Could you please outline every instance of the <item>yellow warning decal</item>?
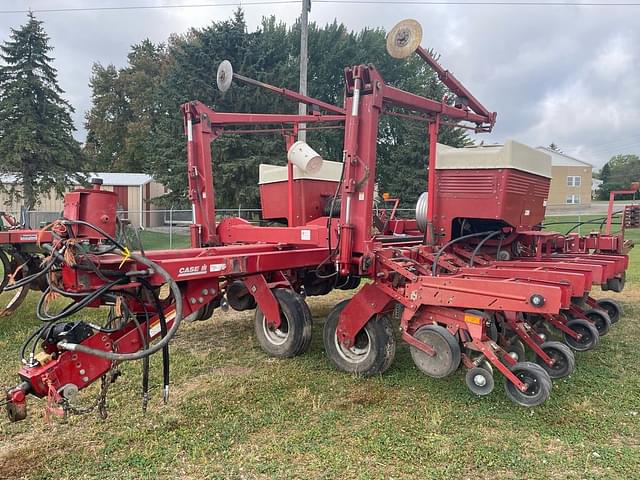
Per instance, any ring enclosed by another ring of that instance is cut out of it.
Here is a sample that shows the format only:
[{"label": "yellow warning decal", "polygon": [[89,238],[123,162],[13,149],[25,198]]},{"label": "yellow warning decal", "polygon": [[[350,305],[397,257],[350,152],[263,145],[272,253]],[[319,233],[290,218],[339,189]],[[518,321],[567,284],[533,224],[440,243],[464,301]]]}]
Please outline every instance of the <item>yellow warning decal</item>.
[{"label": "yellow warning decal", "polygon": [[482,321],[482,317],[481,317],[474,315],[469,314],[465,314],[464,317],[464,321],[467,323],[475,324],[479,325]]}]

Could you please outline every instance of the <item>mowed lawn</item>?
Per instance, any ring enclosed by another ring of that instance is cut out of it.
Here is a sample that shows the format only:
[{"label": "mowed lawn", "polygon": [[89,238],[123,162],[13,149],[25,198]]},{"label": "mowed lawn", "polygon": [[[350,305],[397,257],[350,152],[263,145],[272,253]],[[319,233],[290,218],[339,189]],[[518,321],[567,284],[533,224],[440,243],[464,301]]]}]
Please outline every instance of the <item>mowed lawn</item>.
[{"label": "mowed lawn", "polygon": [[[625,317],[602,340],[596,351],[577,354],[577,369],[571,377],[555,382],[550,401],[540,407],[528,410],[511,403],[504,394],[504,381],[496,374],[496,390],[486,398],[473,397],[464,385],[462,369],[445,380],[427,378],[414,367],[406,344],[399,342],[394,365],[381,377],[362,379],[335,371],[323,355],[322,326],[328,312],[348,291],[309,299],[315,322],[311,351],[295,359],[275,360],[262,353],[253,337],[253,312],[216,312],[212,320],[184,325],[172,345],[172,389],[169,404],[163,405],[161,397],[160,355],[153,357],[152,400],[145,415],[140,408],[140,364],[122,365],[123,374],[110,390],[108,419],[103,421],[94,414],[71,417],[65,422],[43,417],[45,401],[29,398],[29,419],[18,424],[0,423],[0,477],[37,479],[88,478],[121,479],[171,478],[316,478],[527,479],[640,478],[640,350],[637,345],[640,332],[640,250],[634,250],[625,293],[594,292],[598,296],[615,296],[625,306]],[[13,317],[0,319],[0,383],[8,386],[16,383],[20,345],[38,323],[34,318],[35,294]],[[82,403],[92,403],[96,387],[83,392]],[[640,241],[637,230],[627,235]],[[86,317],[99,312],[84,310]]]}]

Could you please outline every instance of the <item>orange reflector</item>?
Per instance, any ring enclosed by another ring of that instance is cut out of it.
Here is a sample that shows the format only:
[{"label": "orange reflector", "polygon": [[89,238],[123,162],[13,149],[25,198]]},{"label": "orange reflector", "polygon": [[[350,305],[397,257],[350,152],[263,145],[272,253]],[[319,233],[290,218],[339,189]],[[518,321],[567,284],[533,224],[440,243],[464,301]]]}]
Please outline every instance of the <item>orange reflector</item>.
[{"label": "orange reflector", "polygon": [[382,195],[384,200],[388,200],[390,198],[390,194],[388,192],[384,192],[386,193],[382,193],[384,194]]},{"label": "orange reflector", "polygon": [[482,317],[481,317],[474,315],[469,314],[465,314],[464,317],[464,321],[467,323],[475,324],[479,325],[482,321]]}]

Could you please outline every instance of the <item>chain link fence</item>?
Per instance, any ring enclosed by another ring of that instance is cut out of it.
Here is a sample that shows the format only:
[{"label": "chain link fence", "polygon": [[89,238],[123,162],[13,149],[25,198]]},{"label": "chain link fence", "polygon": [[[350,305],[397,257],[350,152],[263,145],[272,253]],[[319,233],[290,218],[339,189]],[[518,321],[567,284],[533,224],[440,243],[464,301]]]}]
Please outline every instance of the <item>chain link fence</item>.
[{"label": "chain link fence", "polygon": [[[128,237],[139,238],[143,245],[150,243],[149,248],[179,248],[189,246],[189,226],[193,221],[193,211],[189,209],[154,209],[150,210],[124,210],[118,211],[118,217],[131,229],[135,230],[138,234]],[[606,216],[608,202],[594,202],[589,205],[563,206],[547,206],[547,216],[560,217],[569,217],[577,223],[591,219],[595,216]],[[62,212],[30,211],[26,212],[4,212],[15,216],[17,220],[33,229],[42,228],[62,216]],[[261,223],[261,210],[257,208],[247,208],[239,207],[230,209],[216,209],[216,218],[218,222],[227,217],[240,217],[256,225]],[[396,218],[415,218],[415,208],[397,208],[396,213]],[[616,202],[615,210],[621,210],[627,202]],[[583,234],[583,229],[580,225],[577,231]],[[589,225],[585,225],[585,229],[593,228]]]}]

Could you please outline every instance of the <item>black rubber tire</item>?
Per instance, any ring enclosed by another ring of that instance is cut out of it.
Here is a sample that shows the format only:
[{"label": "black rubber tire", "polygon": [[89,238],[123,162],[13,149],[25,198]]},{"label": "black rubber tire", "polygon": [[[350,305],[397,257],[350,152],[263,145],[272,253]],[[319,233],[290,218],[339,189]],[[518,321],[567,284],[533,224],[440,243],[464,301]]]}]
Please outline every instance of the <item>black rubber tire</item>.
[{"label": "black rubber tire", "polygon": [[256,308],[256,301],[252,294],[251,294],[242,280],[236,280],[226,287],[226,296],[228,304],[230,307],[237,311],[243,311]]},{"label": "black rubber tire", "polygon": [[581,296],[571,297],[571,303],[575,305],[580,308],[584,308],[586,305],[587,300],[589,296],[588,292]]},{"label": "black rubber tire", "polygon": [[256,308],[254,326],[256,337],[262,349],[268,354],[275,357],[284,358],[294,357],[303,353],[307,350],[310,343],[312,328],[311,316],[302,297],[292,290],[283,288],[275,288],[273,293],[279,303],[281,315],[281,326],[275,330],[268,327],[266,319],[259,306]]},{"label": "black rubber tire", "polygon": [[598,331],[600,337],[606,335],[609,331],[611,325],[611,321],[608,315],[604,310],[594,309],[590,309],[584,312],[587,317],[591,320]]},{"label": "black rubber tire", "polygon": [[10,263],[9,259],[7,255],[4,251],[0,249],[0,263],[2,267],[2,278],[0,278],[0,292],[2,292],[4,288],[7,284],[9,280],[10,268]]},{"label": "black rubber tire", "polygon": [[199,313],[195,321],[202,321],[210,319],[212,316],[216,307],[219,306],[219,300],[213,300],[199,310]]},{"label": "black rubber tire", "polygon": [[335,283],[335,277],[325,278],[318,277],[318,276],[315,270],[310,270],[305,273],[303,281],[303,287],[307,296],[321,296],[330,293]]},{"label": "black rubber tire", "polygon": [[303,341],[297,354],[298,355],[305,353],[309,350],[312,338],[313,317],[307,302],[306,303],[305,297],[298,293],[295,293],[296,299],[302,311],[305,318],[304,325],[308,330],[303,336]]},{"label": "black rubber tire", "polygon": [[623,272],[621,277],[612,278],[608,280],[606,284],[606,288],[602,288],[602,290],[611,290],[617,293],[623,292],[626,282],[626,272]]},{"label": "black rubber tire", "polygon": [[480,367],[473,367],[466,372],[465,379],[466,385],[473,394],[480,396],[484,396],[490,394],[493,390],[495,385],[493,375],[487,369]]},{"label": "black rubber tire", "polygon": [[337,304],[328,315],[323,331],[323,337],[326,354],[329,359],[338,370],[367,377],[382,373],[388,369],[395,357],[396,343],[391,322],[387,315],[381,314],[372,317],[365,325],[356,337],[356,343],[352,349],[345,350],[338,342],[336,331],[340,314],[350,299],[347,299]]},{"label": "black rubber tire", "polygon": [[[10,316],[23,302],[30,290],[30,285],[28,284],[2,294],[3,290],[0,290],[0,294],[3,298],[0,298],[0,317],[6,316]],[[15,281],[18,281],[23,278],[27,277],[30,273],[29,265],[26,259],[18,252],[14,251],[11,255],[7,254],[7,258],[9,262],[8,271],[13,272],[21,265],[24,267],[16,274]]]},{"label": "black rubber tire", "polygon": [[533,407],[541,405],[549,398],[551,389],[551,380],[547,372],[537,364],[529,362],[519,362],[509,368],[521,380],[529,384],[529,389],[525,392],[520,391],[514,384],[509,381],[505,381],[505,390],[508,397],[516,404],[526,407]]},{"label": "black rubber tire", "polygon": [[526,360],[526,351],[524,343],[518,338],[516,338],[511,340],[510,344],[503,347],[507,354],[511,356],[517,362],[521,362]]},{"label": "black rubber tire", "polygon": [[543,337],[543,342],[547,342],[551,340],[553,334],[551,330],[547,324],[543,322],[538,322],[533,328],[533,329],[539,336],[542,335]]},{"label": "black rubber tire", "polygon": [[613,299],[609,298],[604,298],[606,299],[601,299],[596,302],[599,308],[605,311],[609,316],[612,325],[617,323],[620,319],[624,312],[622,306],[618,302]]},{"label": "black rubber tire", "polygon": [[420,370],[426,375],[435,378],[442,378],[450,375],[458,369],[461,361],[461,350],[457,339],[445,328],[439,325],[433,324],[431,325],[425,325],[417,329],[413,336],[420,341],[432,347],[436,351],[436,355],[432,357],[428,355],[414,346],[410,346],[411,355],[415,365]]},{"label": "black rubber tire", "polygon": [[573,353],[569,347],[563,343],[554,341],[543,343],[540,347],[545,353],[556,361],[553,365],[547,365],[541,358],[536,355],[536,363],[539,365],[549,374],[550,378],[555,379],[563,378],[569,376],[575,369],[575,358]]},{"label": "black rubber tire", "polygon": [[569,328],[582,335],[582,339],[578,340],[565,333],[564,336],[564,342],[574,350],[580,352],[592,350],[598,345],[600,336],[595,326],[586,320],[582,319],[572,319],[565,325]]}]

